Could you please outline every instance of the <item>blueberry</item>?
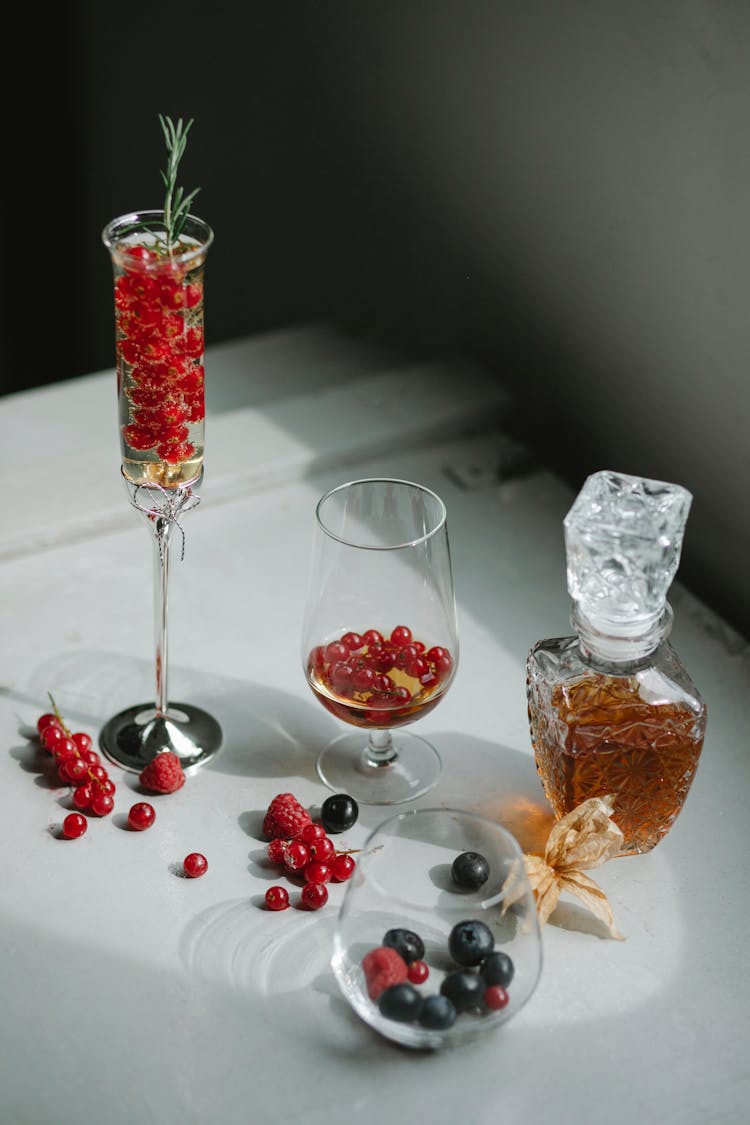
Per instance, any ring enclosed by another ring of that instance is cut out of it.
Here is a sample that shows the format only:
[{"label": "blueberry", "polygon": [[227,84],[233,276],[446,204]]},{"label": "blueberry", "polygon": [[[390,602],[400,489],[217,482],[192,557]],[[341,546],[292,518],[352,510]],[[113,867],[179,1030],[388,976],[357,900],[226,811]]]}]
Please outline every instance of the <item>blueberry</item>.
[{"label": "blueberry", "polygon": [[492,932],[486,924],[478,920],[466,920],[455,925],[451,931],[448,944],[451,957],[459,964],[465,966],[477,966],[493,952],[495,942]]},{"label": "blueberry", "polygon": [[480,1007],[485,989],[485,985],[482,979],[477,973],[467,969],[462,969],[449,974],[444,979],[441,986],[441,994],[450,1000],[459,1012],[474,1007]]},{"label": "blueberry", "polygon": [[321,822],[328,833],[336,834],[345,831],[352,827],[358,820],[359,810],[357,802],[347,794],[342,793],[329,796],[321,805]]},{"label": "blueberry", "polygon": [[484,884],[489,877],[490,869],[487,859],[480,853],[472,851],[460,853],[453,862],[451,870],[453,881],[460,887],[472,890],[476,890]]},{"label": "blueberry", "polygon": [[387,931],[381,944],[396,950],[407,964],[417,960],[424,959],[425,947],[421,938],[413,931],[403,928],[394,928]]},{"label": "blueberry", "polygon": [[387,1018],[406,1023],[416,1022],[420,1016],[423,1005],[423,997],[410,983],[399,983],[386,988],[380,995],[378,1002],[378,1007],[381,1014]]},{"label": "blueberry", "polygon": [[418,1020],[421,1026],[429,1029],[440,1030],[450,1028],[457,1018],[457,1009],[454,1003],[446,994],[430,994],[424,1000]]},{"label": "blueberry", "polygon": [[497,951],[489,954],[482,963],[480,967],[480,974],[486,986],[500,985],[506,989],[514,977],[514,964],[508,953]]}]

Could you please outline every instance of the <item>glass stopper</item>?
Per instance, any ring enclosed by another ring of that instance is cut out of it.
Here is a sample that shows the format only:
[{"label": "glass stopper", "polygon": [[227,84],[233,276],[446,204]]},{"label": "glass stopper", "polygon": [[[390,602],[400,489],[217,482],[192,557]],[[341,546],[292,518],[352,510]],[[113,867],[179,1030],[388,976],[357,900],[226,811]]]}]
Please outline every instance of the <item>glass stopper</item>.
[{"label": "glass stopper", "polygon": [[611,633],[649,627],[663,614],[668,590],[678,568],[685,526],[693,495],[680,485],[602,470],[587,477],[564,522],[568,591],[587,619],[606,625]]}]

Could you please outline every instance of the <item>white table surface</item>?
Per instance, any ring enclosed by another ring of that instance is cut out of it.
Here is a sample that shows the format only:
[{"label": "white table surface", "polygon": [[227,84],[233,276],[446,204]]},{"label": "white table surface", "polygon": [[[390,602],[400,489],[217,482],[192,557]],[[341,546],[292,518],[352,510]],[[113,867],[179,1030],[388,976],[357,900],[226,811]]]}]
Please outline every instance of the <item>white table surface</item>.
[{"label": "white table surface", "polygon": [[[317,751],[341,727],[312,697],[302,675],[299,640],[315,499],[330,486],[353,476],[377,474],[415,478],[439,491],[447,504],[461,627],[461,662],[456,682],[441,705],[414,728],[437,744],[446,767],[438,787],[417,804],[465,806],[498,816],[524,840],[517,809],[545,809],[527,728],[523,663],[535,639],[569,632],[561,522],[573,495],[548,472],[537,470],[503,480],[495,470],[515,455],[501,431],[506,396],[471,365],[422,363],[401,367],[318,326],[208,349],[206,474],[200,508],[186,519],[187,558],[171,572],[170,696],[203,705],[218,717],[226,736],[222,751],[176,794],[155,799],[158,823],[145,834],[122,829],[128,807],[141,796],[135,776],[110,765],[117,788],[115,811],[76,842],[58,838],[70,791],[45,782],[42,753],[27,736],[52,692],[72,725],[93,735],[116,710],[153,697],[153,599],[149,532],[129,506],[119,475],[113,371],[0,399],[0,477],[5,517],[0,528],[0,709],[3,861],[0,882],[0,1122],[4,1125],[281,1122],[379,1124],[392,1120],[442,1123],[721,1122],[745,1121],[750,1101],[750,989],[747,976],[750,759],[745,718],[750,671],[747,648],[729,627],[676,583],[674,643],[709,705],[704,755],[685,809],[666,840],[650,855],[617,860],[592,873],[609,897],[624,942],[609,941],[576,901],[565,899],[543,932],[544,966],[537,993],[514,1021],[479,1043],[444,1054],[415,1054],[377,1037],[343,1002],[328,964],[332,928],[344,885],[332,886],[328,906],[316,913],[263,910],[262,893],[278,876],[264,864],[261,815],[276,792],[291,791],[313,809],[328,795],[314,770]],[[174,868],[193,849],[206,853],[210,871],[198,881],[178,878]],[[355,848],[390,809],[366,807],[346,839]]]}]

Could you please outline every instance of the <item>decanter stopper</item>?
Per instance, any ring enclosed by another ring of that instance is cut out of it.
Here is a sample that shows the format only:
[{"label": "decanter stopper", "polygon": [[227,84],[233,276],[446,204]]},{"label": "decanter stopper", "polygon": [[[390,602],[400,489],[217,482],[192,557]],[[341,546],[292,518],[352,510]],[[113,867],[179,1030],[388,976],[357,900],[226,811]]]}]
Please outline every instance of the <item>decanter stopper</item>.
[{"label": "decanter stopper", "polygon": [[652,629],[665,612],[667,593],[679,565],[684,530],[692,499],[691,492],[679,485],[603,470],[587,477],[564,522],[568,590],[575,604],[575,613],[611,637],[644,635]]}]

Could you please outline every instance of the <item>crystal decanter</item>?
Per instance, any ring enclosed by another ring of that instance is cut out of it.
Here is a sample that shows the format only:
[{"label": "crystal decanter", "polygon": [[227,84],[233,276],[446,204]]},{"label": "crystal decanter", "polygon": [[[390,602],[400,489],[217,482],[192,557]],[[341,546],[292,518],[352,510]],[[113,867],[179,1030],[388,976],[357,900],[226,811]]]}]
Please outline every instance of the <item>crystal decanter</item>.
[{"label": "crystal decanter", "polygon": [[537,769],[547,797],[559,818],[590,797],[614,796],[614,820],[624,834],[622,856],[648,852],[666,835],[684,805],[697,768],[706,729],[706,706],[668,639],[674,617],[666,595],[678,568],[685,525],[692,500],[690,492],[678,485],[601,470],[587,479],[564,521],[568,589],[572,599],[572,636],[541,640],[532,647],[527,660],[527,693],[530,730]]}]

